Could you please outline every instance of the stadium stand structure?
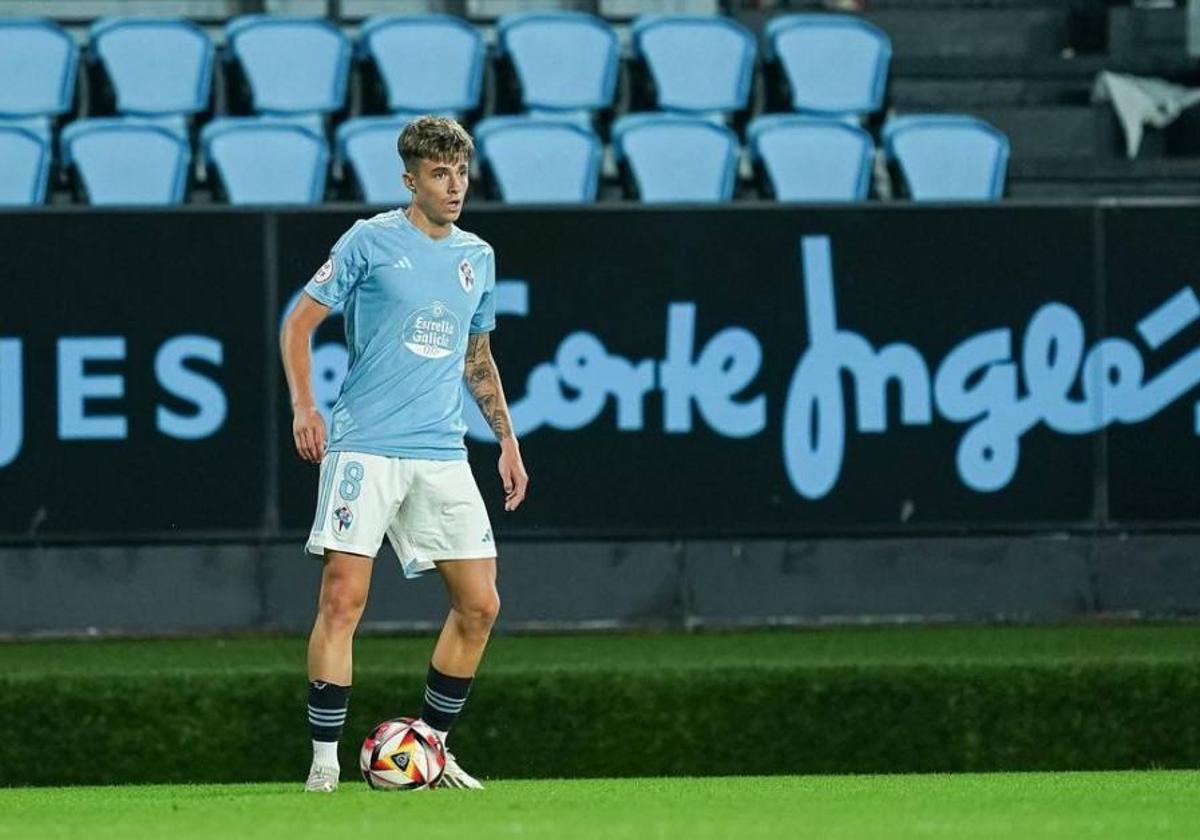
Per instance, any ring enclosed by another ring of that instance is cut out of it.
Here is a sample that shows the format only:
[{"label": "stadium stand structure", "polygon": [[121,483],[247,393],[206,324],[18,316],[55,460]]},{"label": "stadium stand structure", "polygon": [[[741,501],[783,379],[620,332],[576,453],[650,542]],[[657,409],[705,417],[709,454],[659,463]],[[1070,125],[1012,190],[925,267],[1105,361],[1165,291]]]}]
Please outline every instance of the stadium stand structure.
[{"label": "stadium stand structure", "polygon": [[96,80],[97,95],[106,96],[106,102],[116,113],[168,119],[182,128],[185,119],[207,110],[211,99],[214,53],[214,43],[199,26],[185,19],[127,18],[99,20],[89,31],[90,60],[102,69],[104,78]]},{"label": "stadium stand structure", "polygon": [[1002,196],[1010,144],[1005,136],[987,123],[967,115],[911,115],[890,120],[882,129],[887,155],[897,166],[908,194],[916,200],[961,201],[993,200]]},{"label": "stadium stand structure", "polygon": [[39,204],[44,200],[49,178],[51,155],[49,143],[44,135],[24,127],[0,124],[0,205],[18,205]]},{"label": "stadium stand structure", "polygon": [[763,191],[781,201],[834,202],[864,200],[868,194],[875,148],[870,134],[862,128],[845,121],[800,115],[765,115],[754,120],[747,128],[747,144],[760,179],[765,179]]},{"label": "stadium stand structure", "polygon": [[723,116],[748,109],[757,52],[754,36],[737,22],[722,16],[676,15],[649,15],[638,18],[633,24],[631,34],[634,59],[644,66],[649,88],[649,97],[654,107],[662,110]]},{"label": "stadium stand structure", "polygon": [[403,164],[398,155],[398,136],[411,118],[402,115],[379,117],[361,117],[346,121],[338,127],[336,137],[336,161],[343,168],[348,168],[357,190],[357,197],[366,203],[377,204],[407,205],[411,197],[401,180]]},{"label": "stadium stand structure", "polygon": [[595,112],[612,108],[619,67],[620,52],[617,35],[603,20],[588,14],[572,12],[530,12],[511,14],[500,19],[497,26],[497,51],[505,74],[510,81],[515,108],[531,115],[571,120],[587,125]]},{"label": "stadium stand structure", "polygon": [[0,120],[7,124],[21,126],[46,138],[50,135],[52,121],[70,112],[73,107],[79,51],[77,45],[68,33],[52,21],[35,18],[0,19],[0,77],[4,82],[0,87]]},{"label": "stadium stand structure", "polygon": [[267,118],[246,117],[218,119],[207,125],[200,133],[204,156],[217,170],[225,196],[232,204],[312,204],[321,202],[325,191],[329,152],[324,136],[310,127],[296,123]]},{"label": "stadium stand structure", "polygon": [[774,18],[767,23],[764,33],[765,67],[783,95],[778,97],[780,110],[789,108],[798,112],[835,116],[871,114],[883,108],[892,43],[884,32],[867,21],[844,15],[806,14],[788,14]]},{"label": "stadium stand structure", "polygon": [[227,56],[232,69],[239,71],[246,87],[245,94],[249,108],[255,113],[285,117],[320,130],[324,117],[344,108],[351,60],[351,42],[336,26],[323,19],[286,16],[251,15],[233,19],[225,29]]},{"label": "stadium stand structure", "polygon": [[359,58],[366,60],[365,71],[373,71],[375,98],[382,110],[399,115],[438,113],[462,118],[477,111],[480,106],[486,57],[486,48],[480,30],[461,19],[446,15],[431,14],[374,17],[363,23],[359,41]]},{"label": "stadium stand structure", "polygon": [[[424,112],[453,114],[468,124],[520,114],[567,119],[596,132],[606,145],[597,199],[634,199],[618,161],[612,121],[646,111],[678,111],[725,123],[737,132],[739,165],[731,194],[738,199],[798,200],[824,194],[825,186],[785,184],[748,126],[776,113],[847,117],[863,126],[878,149],[885,149],[884,123],[916,114],[970,114],[1005,134],[1011,147],[1004,197],[1089,197],[1101,195],[1194,195],[1200,191],[1200,108],[1190,110],[1165,130],[1150,130],[1136,159],[1128,160],[1111,106],[1089,102],[1095,75],[1103,68],[1200,86],[1200,65],[1186,55],[1184,10],[1110,7],[1105,0],[1078,0],[1069,6],[1049,0],[874,0],[861,15],[830,15],[814,0],[767,2],[723,0],[546,0],[535,13],[519,0],[164,0],[152,3],[111,0],[61,0],[53,6],[56,22],[26,17],[47,10],[45,3],[0,0],[0,45],[0,75],[18,82],[0,89],[0,124],[28,127],[58,149],[64,123],[123,114],[158,120],[198,147],[204,124],[233,116],[265,115],[300,122],[336,145],[326,199],[393,203],[404,199],[404,190],[376,186],[389,169],[369,166],[367,123]],[[75,201],[70,171],[53,154],[49,186],[43,195],[16,187],[7,194],[29,194],[33,203]],[[189,177],[188,201],[203,203],[228,195],[199,155]],[[887,168],[876,165],[867,194],[887,198],[905,194],[903,182],[880,176]],[[835,130],[792,130],[797,143],[827,142]],[[791,150],[796,160],[821,154],[818,146]],[[85,47],[87,74],[76,73],[80,47]],[[341,12],[337,25],[319,16]],[[186,13],[191,21],[162,18]]]},{"label": "stadium stand structure", "polygon": [[475,138],[481,159],[490,176],[497,197],[508,203],[580,203],[593,201],[597,193],[602,151],[601,141],[595,133],[578,125],[560,120],[516,117],[495,117],[477,124]]},{"label": "stadium stand structure", "polygon": [[101,118],[76,121],[65,127],[61,137],[61,165],[75,169],[82,194],[88,203],[95,205],[169,205],[181,203],[185,194],[191,151],[188,141],[177,132],[165,127],[129,118]]},{"label": "stadium stand structure", "polygon": [[613,153],[626,174],[632,192],[643,202],[658,203],[665,202],[698,203],[728,201],[733,195],[738,157],[737,137],[731,129],[700,117],[651,113],[626,115],[613,124]]}]

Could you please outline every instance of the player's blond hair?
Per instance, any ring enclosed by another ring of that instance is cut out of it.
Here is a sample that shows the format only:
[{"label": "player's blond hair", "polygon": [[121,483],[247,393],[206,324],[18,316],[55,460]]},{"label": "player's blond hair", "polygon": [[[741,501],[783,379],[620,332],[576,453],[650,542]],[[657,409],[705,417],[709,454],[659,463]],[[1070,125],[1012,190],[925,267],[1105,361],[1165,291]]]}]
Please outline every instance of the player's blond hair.
[{"label": "player's blond hair", "polygon": [[407,170],[415,171],[419,159],[443,163],[452,163],[462,160],[470,161],[474,153],[474,144],[469,134],[455,119],[431,115],[416,118],[405,127],[398,139],[398,150]]}]

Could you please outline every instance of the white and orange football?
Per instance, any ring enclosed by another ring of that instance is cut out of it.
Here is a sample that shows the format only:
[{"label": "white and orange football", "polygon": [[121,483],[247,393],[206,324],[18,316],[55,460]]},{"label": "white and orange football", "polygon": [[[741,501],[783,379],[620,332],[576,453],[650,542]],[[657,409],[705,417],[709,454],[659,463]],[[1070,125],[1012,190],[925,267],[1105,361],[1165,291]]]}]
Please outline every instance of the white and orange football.
[{"label": "white and orange football", "polygon": [[360,769],[365,780],[371,788],[383,790],[418,790],[436,787],[441,781],[446,761],[445,752],[440,737],[422,720],[402,717],[385,721],[377,726],[364,742],[360,754]]}]

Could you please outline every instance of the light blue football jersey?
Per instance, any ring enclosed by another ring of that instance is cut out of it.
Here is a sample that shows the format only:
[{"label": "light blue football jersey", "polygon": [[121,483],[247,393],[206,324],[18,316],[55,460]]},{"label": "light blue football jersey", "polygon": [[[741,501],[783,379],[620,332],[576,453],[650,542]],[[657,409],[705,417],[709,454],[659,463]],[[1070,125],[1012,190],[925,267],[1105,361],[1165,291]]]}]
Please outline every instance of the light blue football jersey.
[{"label": "light blue football jersey", "polygon": [[477,236],[454,227],[449,235],[436,241],[414,226],[400,209],[356,222],[334,245],[328,260],[305,286],[306,293],[327,307],[343,304],[349,359],[348,371],[333,410],[328,449],[332,451],[355,451],[394,457],[439,460],[465,460],[462,380],[468,335],[491,331],[495,324],[495,262],[492,248]]}]

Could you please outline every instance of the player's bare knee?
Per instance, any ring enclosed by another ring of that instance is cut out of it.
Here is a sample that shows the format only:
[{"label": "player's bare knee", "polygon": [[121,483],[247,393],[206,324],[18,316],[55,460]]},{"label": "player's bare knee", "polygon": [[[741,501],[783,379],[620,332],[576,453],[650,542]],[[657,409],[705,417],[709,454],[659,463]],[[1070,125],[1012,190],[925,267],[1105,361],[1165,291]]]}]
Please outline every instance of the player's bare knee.
[{"label": "player's bare knee", "polygon": [[325,588],[320,605],[321,618],[330,629],[342,632],[353,632],[356,627],[364,609],[367,595],[356,586],[336,583]]},{"label": "player's bare knee", "polygon": [[500,608],[499,595],[494,590],[489,593],[484,593],[463,599],[456,604],[454,609],[461,629],[465,635],[486,637],[490,632],[496,621]]}]

